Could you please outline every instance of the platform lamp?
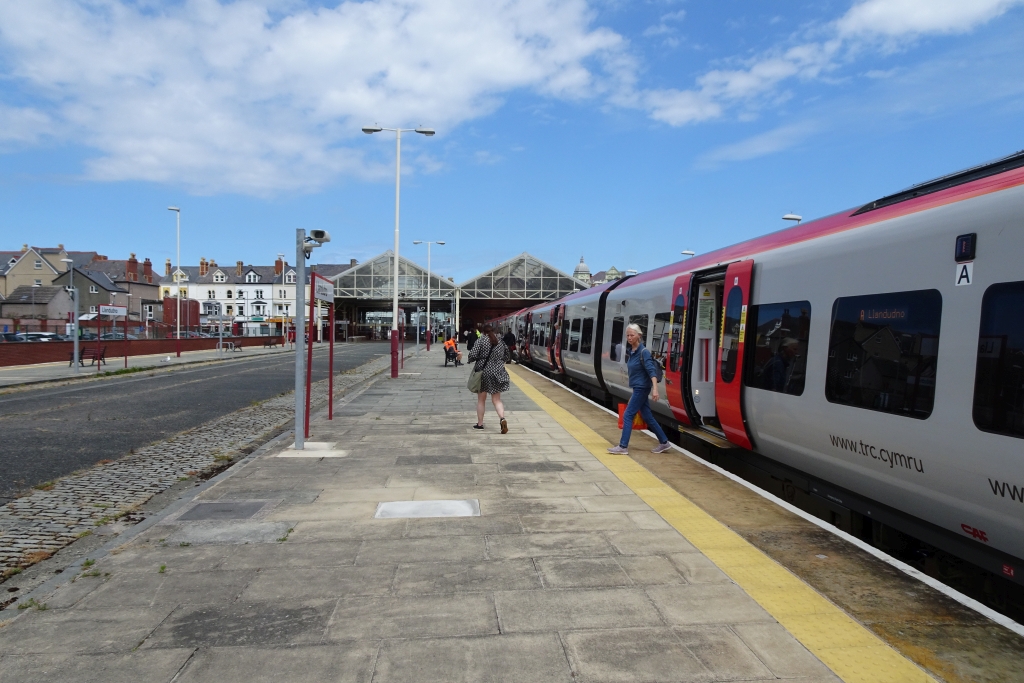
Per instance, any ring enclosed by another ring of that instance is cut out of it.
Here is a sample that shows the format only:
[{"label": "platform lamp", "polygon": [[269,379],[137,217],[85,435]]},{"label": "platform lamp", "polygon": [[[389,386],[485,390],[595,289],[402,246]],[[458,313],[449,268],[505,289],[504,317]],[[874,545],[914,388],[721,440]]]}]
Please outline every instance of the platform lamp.
[{"label": "platform lamp", "polygon": [[78,327],[79,303],[77,293],[74,287],[73,279],[74,267],[73,265],[74,261],[70,258],[65,258],[60,260],[68,265],[68,269],[70,281],[69,286],[72,299],[74,302],[74,312],[72,324],[73,346],[73,363],[76,375],[79,373],[79,344]]},{"label": "platform lamp", "polygon": [[179,274],[181,273],[180,254],[180,207],[168,207],[168,210],[176,212],[176,232],[177,254],[177,261],[175,270],[173,274],[173,279],[176,285],[175,291],[176,297],[176,355],[179,359],[181,355],[180,332],[181,304],[180,299],[180,281]]},{"label": "platform lamp", "polygon": [[415,132],[429,137],[435,134],[434,129],[421,127],[413,129],[385,128],[375,125],[362,127],[362,133],[371,134],[386,131],[396,132],[396,190],[395,213],[394,277],[393,288],[393,312],[391,342],[391,378],[398,378],[398,337],[399,327],[398,323],[399,307],[398,297],[399,277],[399,241],[400,175],[401,132]]},{"label": "platform lamp", "polygon": [[682,253],[681,254],[685,256],[692,257],[696,254],[693,250],[684,250],[680,252]]},{"label": "platform lamp", "polygon": [[802,220],[802,216],[794,213],[787,213],[786,215],[782,216],[782,220],[795,221],[798,225]]},{"label": "platform lamp", "polygon": [[432,332],[431,309],[431,285],[430,281],[431,273],[431,244],[445,245],[445,241],[429,241],[415,240],[412,244],[427,244],[428,255],[427,264],[427,304],[426,308],[427,318],[427,329],[426,352],[430,351]]}]

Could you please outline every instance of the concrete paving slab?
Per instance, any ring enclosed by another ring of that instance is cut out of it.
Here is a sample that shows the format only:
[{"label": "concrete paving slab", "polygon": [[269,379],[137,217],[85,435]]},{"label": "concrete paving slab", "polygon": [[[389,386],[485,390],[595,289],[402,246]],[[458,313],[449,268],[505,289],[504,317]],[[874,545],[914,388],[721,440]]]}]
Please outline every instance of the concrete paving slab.
[{"label": "concrete paving slab", "polygon": [[617,562],[636,585],[649,585],[682,584],[687,583],[685,579],[674,566],[670,560],[662,556],[653,555],[649,556],[622,556],[617,558]]},{"label": "concrete paving slab", "polygon": [[806,677],[828,678],[833,676],[829,670],[779,624],[762,623],[733,624],[732,630],[774,675],[781,678]]},{"label": "concrete paving slab", "polygon": [[503,633],[652,626],[661,626],[665,624],[654,605],[643,590],[630,588],[610,588],[604,589],[552,590],[498,592],[494,593],[494,602]]},{"label": "concrete paving slab", "polygon": [[717,566],[706,557],[699,553],[668,554],[668,558],[689,584],[708,583],[733,583]]},{"label": "concrete paving slab", "polygon": [[591,531],[636,531],[637,527],[629,517],[620,512],[609,512],[605,513],[557,514],[522,515],[521,520],[525,531],[529,533],[546,532]]},{"label": "concrete paving slab", "polygon": [[492,535],[487,537],[487,548],[488,556],[493,559],[507,559],[561,556],[593,556],[618,554],[601,534],[593,532],[579,532],[577,533],[546,533],[511,535]]},{"label": "concrete paving slab", "polygon": [[646,683],[652,681],[671,683],[710,681],[716,680],[712,674],[669,628],[622,629],[612,628],[595,631],[581,631],[565,633],[562,638],[573,669],[581,683]]},{"label": "concrete paving slab", "polygon": [[90,654],[105,653],[127,653],[140,644],[168,615],[174,609],[174,605],[162,605],[150,608],[142,607],[111,610],[94,610],[75,608],[61,610],[53,609],[43,611],[33,610],[3,628],[1,648],[4,654],[39,654],[72,653]]},{"label": "concrete paving slab", "polygon": [[733,624],[747,622],[764,622],[775,623],[774,619],[751,599],[744,591],[734,584],[696,584],[672,586],[650,586],[645,589],[669,624],[676,625],[711,624]]},{"label": "concrete paving slab", "polygon": [[379,654],[374,680],[382,683],[416,681],[420,683],[516,683],[527,681],[534,683],[569,683],[574,680],[557,633],[542,634],[516,634],[493,636],[438,639],[393,640],[385,641]]},{"label": "concrete paving slab", "polygon": [[142,651],[126,654],[48,655],[16,655],[4,657],[0,664],[0,681],[24,683],[51,683],[64,681],[78,683],[165,683],[171,682],[193,654],[192,648]]},{"label": "concrete paving slab", "polygon": [[295,522],[289,521],[263,521],[259,522],[240,521],[209,523],[183,523],[165,537],[167,545],[186,544],[196,545],[203,544],[228,544],[273,543],[286,535]]},{"label": "concrete paving slab", "polygon": [[555,589],[632,586],[633,582],[614,557],[605,557],[601,558],[539,558],[534,561],[546,587]]},{"label": "concrete paving slab", "polygon": [[497,634],[499,630],[493,598],[490,594],[472,593],[455,593],[442,595],[414,595],[398,597],[358,598],[346,598],[339,601],[330,622],[326,639],[332,641],[356,640],[374,638],[408,638]]},{"label": "concrete paving slab", "polygon": [[172,545],[156,542],[150,543],[135,543],[122,547],[120,551],[107,556],[98,561],[96,567],[102,571],[119,573],[136,571],[156,572],[162,564],[168,571],[212,571],[221,566],[228,554],[228,549],[221,546],[207,546],[184,547],[177,544]]},{"label": "concrete paving slab", "polygon": [[351,521],[341,525],[336,521],[318,521],[296,522],[289,537],[289,542],[308,543],[317,543],[325,541],[339,541],[359,539],[395,539],[402,538],[405,534],[407,520],[375,520],[370,519],[357,523]]},{"label": "concrete paving slab", "polygon": [[654,531],[608,532],[606,536],[611,544],[623,555],[641,555],[696,552],[696,550],[684,537],[674,530],[666,530],[662,531]]},{"label": "concrete paving slab", "polygon": [[774,675],[732,630],[725,626],[708,628],[675,628],[676,634],[682,642],[712,673],[716,680],[753,680],[776,679]]},{"label": "concrete paving slab", "polygon": [[287,542],[271,544],[251,544],[234,549],[223,561],[221,568],[225,570],[291,568],[330,567],[350,566],[354,564],[355,558],[361,544],[358,540],[338,541],[323,541],[315,543],[303,544],[295,541],[293,532]]},{"label": "concrete paving slab", "polygon": [[598,496],[582,496],[578,497],[579,504],[588,512],[637,511],[651,511],[650,507],[637,496],[633,495],[614,496],[600,495]]},{"label": "concrete paving slab", "polygon": [[399,540],[368,540],[364,541],[356,557],[356,565],[372,565],[383,564],[392,565],[402,562],[479,562],[487,559],[487,548],[484,536],[445,536],[447,537],[411,538]]},{"label": "concrete paving slab", "polygon": [[345,642],[322,645],[291,647],[216,647],[199,649],[175,683],[251,683],[263,681],[305,681],[321,683],[368,683],[372,677],[374,662],[380,647],[378,641],[366,642]]},{"label": "concrete paving slab", "polygon": [[480,498],[482,515],[503,515],[586,512],[585,509],[578,499],[571,497],[565,498],[510,499],[494,499]]},{"label": "concrete paving slab", "polygon": [[394,591],[398,594],[413,594],[471,592],[488,592],[496,590],[526,590],[542,588],[541,578],[533,561],[529,559],[467,563],[422,563],[399,565],[394,580]]},{"label": "concrete paving slab", "polygon": [[190,605],[175,610],[152,634],[143,644],[143,648],[162,648],[236,646],[253,646],[264,647],[319,643],[322,639],[331,613],[336,604],[336,600],[310,600],[285,603],[236,603],[214,606]]},{"label": "concrete paving slab", "polygon": [[524,532],[518,515],[498,515],[494,516],[464,517],[443,519],[408,519],[405,536],[407,538],[442,536],[506,534],[516,534]]},{"label": "concrete paving slab", "polygon": [[157,569],[150,572],[130,572],[113,576],[83,600],[82,607],[89,609],[115,609],[127,606],[138,606],[173,605],[182,603],[209,604],[234,601],[256,574],[253,570],[202,572],[178,572],[173,570],[161,572]]},{"label": "concrete paving slab", "polygon": [[395,567],[387,565],[365,567],[345,566],[306,568],[262,569],[245,588],[238,599],[247,602],[263,602],[286,601],[365,595],[384,595],[389,593],[395,576]]},{"label": "concrete paving slab", "polygon": [[463,500],[407,500],[379,502],[374,515],[374,519],[393,519],[469,517],[480,517],[479,501],[475,498]]}]

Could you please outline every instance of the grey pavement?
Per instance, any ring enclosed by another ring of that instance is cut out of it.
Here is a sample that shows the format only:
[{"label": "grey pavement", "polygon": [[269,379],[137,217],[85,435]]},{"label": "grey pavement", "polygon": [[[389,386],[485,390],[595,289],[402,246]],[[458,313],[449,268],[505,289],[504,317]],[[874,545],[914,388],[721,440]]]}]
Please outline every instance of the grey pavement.
[{"label": "grey pavement", "polygon": [[[244,465],[76,579],[0,628],[0,681],[378,681],[704,681],[796,679],[807,683],[838,680],[759,606],[515,387],[505,396],[510,432],[502,436],[491,409],[483,431],[472,430],[474,397],[464,389],[468,369],[441,368],[442,354],[437,351],[410,360],[399,380],[380,379],[339,406],[331,423],[321,414],[314,419],[312,441],[335,446],[302,454],[276,448]],[[380,502],[478,500],[480,516],[375,519]]]}]

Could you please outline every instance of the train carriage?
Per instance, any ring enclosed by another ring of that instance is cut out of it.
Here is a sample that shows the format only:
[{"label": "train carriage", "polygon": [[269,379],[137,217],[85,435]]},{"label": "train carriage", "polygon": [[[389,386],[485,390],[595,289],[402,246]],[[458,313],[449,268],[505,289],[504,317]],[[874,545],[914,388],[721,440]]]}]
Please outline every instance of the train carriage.
[{"label": "train carriage", "polygon": [[665,369],[664,385],[653,411],[666,426],[730,443],[789,476],[808,492],[953,552],[1019,584],[1024,582],[1024,303],[1024,159],[1024,153],[923,184],[869,204],[534,307],[526,312],[529,361],[600,399],[627,400],[630,394],[623,355],[625,326],[638,323],[648,348]]}]

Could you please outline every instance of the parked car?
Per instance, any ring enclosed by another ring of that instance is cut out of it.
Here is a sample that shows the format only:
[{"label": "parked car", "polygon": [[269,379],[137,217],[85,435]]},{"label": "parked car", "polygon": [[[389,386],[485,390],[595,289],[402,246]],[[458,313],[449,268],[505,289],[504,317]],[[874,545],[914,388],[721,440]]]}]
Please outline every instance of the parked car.
[{"label": "parked car", "polygon": [[[191,331],[181,331],[181,339],[198,338],[204,336],[197,332]],[[165,338],[172,339],[176,338],[176,333],[172,331],[168,334]]]},{"label": "parked car", "polygon": [[92,341],[97,339],[97,333],[88,331],[81,329],[79,338],[83,341]]},{"label": "parked car", "polygon": [[27,341],[38,342],[59,341],[59,337],[56,333],[46,332],[29,332],[24,334]]},{"label": "parked car", "polygon": [[28,341],[26,337],[23,333],[12,332],[8,333],[0,333],[0,336],[2,336],[2,341],[7,342],[23,342]]},{"label": "parked car", "polygon": [[[109,332],[101,335],[101,340],[125,340],[125,332]],[[127,340],[134,340],[139,338],[135,335],[129,334],[127,336]]]}]

